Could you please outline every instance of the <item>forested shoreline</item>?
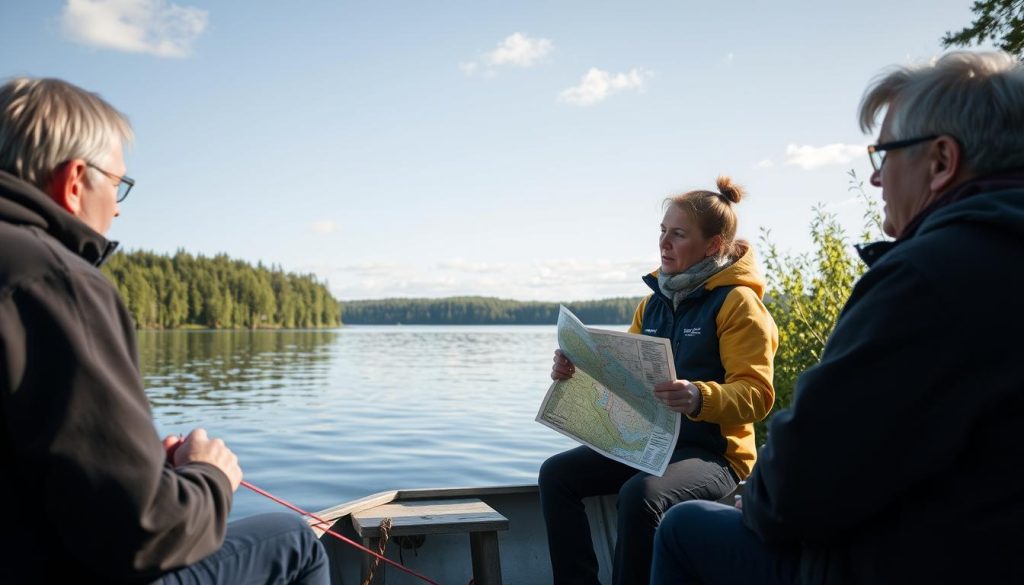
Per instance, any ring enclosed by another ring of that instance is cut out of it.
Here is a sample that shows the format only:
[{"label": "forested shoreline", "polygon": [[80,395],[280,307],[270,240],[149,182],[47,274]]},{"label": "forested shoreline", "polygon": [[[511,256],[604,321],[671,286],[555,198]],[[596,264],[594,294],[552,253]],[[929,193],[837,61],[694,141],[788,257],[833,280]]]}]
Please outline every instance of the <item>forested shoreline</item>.
[{"label": "forested shoreline", "polygon": [[[454,324],[465,325],[552,325],[556,323],[560,303],[554,302],[520,301],[478,296],[465,296],[431,299],[418,299],[400,298],[343,302],[343,321],[349,325],[359,324],[392,325],[398,324],[413,325]],[[620,297],[600,300],[569,302],[563,303],[586,324],[629,324],[641,297]]]},{"label": "forested shoreline", "polygon": [[342,323],[339,303],[313,274],[302,275],[232,259],[222,253],[211,258],[179,251],[172,256],[143,251],[115,253],[102,268],[105,275],[115,284],[138,328],[169,329],[187,327],[222,329],[241,328],[312,328],[337,327]]},{"label": "forested shoreline", "polygon": [[[219,329],[296,328],[327,328],[347,325],[520,325],[555,324],[560,303],[512,300],[477,296],[338,301],[313,274],[299,274],[231,258],[224,254],[207,257],[180,251],[171,256],[145,251],[115,253],[102,268],[105,275],[115,284],[138,328],[152,329],[201,328]],[[564,303],[586,324],[628,324],[641,297],[621,297],[608,299]]]}]

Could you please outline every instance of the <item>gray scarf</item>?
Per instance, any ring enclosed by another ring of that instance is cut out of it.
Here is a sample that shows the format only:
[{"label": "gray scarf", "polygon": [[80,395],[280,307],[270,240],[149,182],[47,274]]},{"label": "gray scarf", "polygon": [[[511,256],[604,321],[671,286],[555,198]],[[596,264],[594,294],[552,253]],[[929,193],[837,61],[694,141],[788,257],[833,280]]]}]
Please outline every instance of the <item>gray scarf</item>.
[{"label": "gray scarf", "polygon": [[734,263],[735,259],[725,255],[708,257],[682,272],[674,274],[664,274],[659,271],[658,282],[661,292],[673,302],[673,308],[677,308],[680,303],[694,292],[700,289],[703,284],[717,273]]}]

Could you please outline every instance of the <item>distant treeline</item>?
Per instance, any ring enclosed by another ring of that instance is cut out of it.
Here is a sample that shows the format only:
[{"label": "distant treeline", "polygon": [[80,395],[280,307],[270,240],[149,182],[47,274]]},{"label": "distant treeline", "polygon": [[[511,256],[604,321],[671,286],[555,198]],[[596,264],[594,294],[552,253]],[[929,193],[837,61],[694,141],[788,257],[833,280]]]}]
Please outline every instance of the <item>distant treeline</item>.
[{"label": "distant treeline", "polygon": [[191,326],[210,328],[251,328],[268,327],[301,328],[335,327],[341,324],[340,304],[313,275],[301,275],[232,259],[223,254],[209,258],[180,251],[171,256],[139,251],[113,254],[102,270],[113,281],[124,300],[138,328],[174,328]]},{"label": "distant treeline", "polygon": [[[343,302],[344,322],[349,325],[358,324],[390,325],[397,324],[449,324],[482,325],[505,324],[513,325],[556,324],[559,302],[526,302],[486,297],[469,296],[432,299],[408,299],[404,298],[352,301]],[[621,298],[563,303],[586,324],[629,324],[641,297]]]},{"label": "distant treeline", "polygon": [[[172,256],[143,251],[115,253],[101,269],[119,290],[137,327],[167,329],[187,327],[210,328],[311,328],[336,327],[344,324],[391,325],[395,324],[526,325],[557,323],[559,302],[529,302],[474,296],[422,299],[400,298],[338,302],[314,275],[301,275],[233,259],[224,254],[208,257],[179,251]],[[641,297],[618,298],[563,303],[586,324],[629,324]]]}]

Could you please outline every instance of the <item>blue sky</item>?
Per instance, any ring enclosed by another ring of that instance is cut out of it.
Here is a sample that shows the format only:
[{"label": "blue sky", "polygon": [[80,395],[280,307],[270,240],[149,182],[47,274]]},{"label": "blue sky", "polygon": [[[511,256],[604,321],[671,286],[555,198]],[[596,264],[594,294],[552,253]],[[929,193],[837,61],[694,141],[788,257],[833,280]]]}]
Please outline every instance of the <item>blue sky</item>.
[{"label": "blue sky", "polygon": [[816,203],[837,214],[853,235],[861,230],[864,206],[849,193],[849,169],[868,179],[870,168],[863,146],[874,140],[857,129],[856,107],[867,82],[889,65],[925,60],[942,53],[941,35],[971,22],[970,0],[707,2],[522,2],[254,0],[4,0],[0,5],[0,76],[58,76],[97,92],[128,115],[138,135],[125,160],[138,183],[109,234],[127,249],[228,255],[320,276],[340,299],[478,294],[526,300],[574,300],[645,294],[639,276],[658,265],[657,237],[663,197],[689,189],[713,187],[717,174],[729,174],[750,193],[738,207],[741,236],[756,241],[764,228],[784,251],[810,251],[809,223]]}]

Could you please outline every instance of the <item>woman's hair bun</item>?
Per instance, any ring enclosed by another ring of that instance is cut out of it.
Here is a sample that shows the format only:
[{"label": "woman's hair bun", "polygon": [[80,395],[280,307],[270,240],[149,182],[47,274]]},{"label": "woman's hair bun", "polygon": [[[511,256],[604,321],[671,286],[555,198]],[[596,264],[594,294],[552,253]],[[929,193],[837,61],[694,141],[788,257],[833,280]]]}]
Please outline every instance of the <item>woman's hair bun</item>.
[{"label": "woman's hair bun", "polygon": [[730,177],[723,175],[716,178],[716,185],[722,197],[733,204],[739,203],[746,193],[744,188],[734,183]]}]

